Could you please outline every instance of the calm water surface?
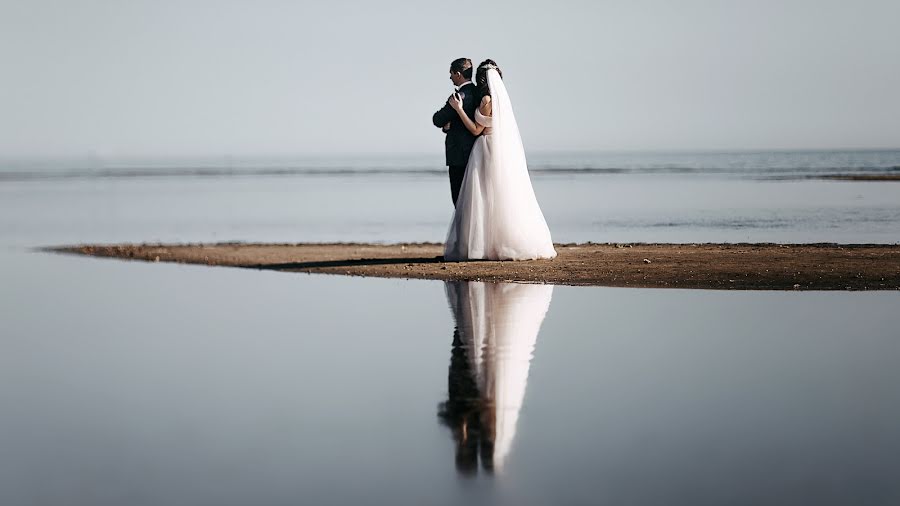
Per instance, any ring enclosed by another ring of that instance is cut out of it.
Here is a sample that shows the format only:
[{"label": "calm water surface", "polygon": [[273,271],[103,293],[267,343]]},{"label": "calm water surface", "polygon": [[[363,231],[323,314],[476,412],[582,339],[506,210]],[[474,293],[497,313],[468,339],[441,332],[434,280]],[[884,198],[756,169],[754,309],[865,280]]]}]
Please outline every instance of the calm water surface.
[{"label": "calm water surface", "polygon": [[[348,278],[84,258],[33,252],[34,246],[91,241],[441,241],[450,216],[446,182],[438,174],[380,174],[14,179],[0,182],[0,505],[9,505],[546,504],[896,504],[900,499],[900,367],[900,292],[742,292],[588,288]],[[795,179],[788,181],[723,174],[631,173],[540,173],[534,185],[557,241],[816,241],[896,243],[900,234],[900,184],[851,183]]]},{"label": "calm water surface", "polygon": [[900,424],[897,293],[733,292],[588,288],[364,279],[127,262],[40,254],[6,253],[21,269],[6,273],[0,299],[4,312],[0,360],[0,504],[355,504],[376,502],[387,504],[757,504],[761,503],[890,504],[900,500]]},{"label": "calm water surface", "polygon": [[[317,241],[443,241],[453,212],[445,176],[406,174],[366,175],[338,175],[117,178],[41,180],[0,182],[0,242],[24,247],[62,242],[119,241],[267,241],[290,242]],[[534,188],[556,242],[799,242],[900,243],[900,182],[881,183],[811,180],[762,180],[719,175],[587,174],[534,174]]]}]

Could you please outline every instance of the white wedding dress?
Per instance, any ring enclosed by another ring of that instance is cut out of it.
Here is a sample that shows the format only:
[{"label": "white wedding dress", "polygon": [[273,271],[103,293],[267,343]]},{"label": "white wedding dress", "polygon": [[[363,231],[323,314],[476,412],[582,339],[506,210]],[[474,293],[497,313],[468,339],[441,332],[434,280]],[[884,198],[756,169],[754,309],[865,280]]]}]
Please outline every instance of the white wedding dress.
[{"label": "white wedding dress", "polygon": [[475,143],[470,155],[448,235],[445,244],[444,259],[450,261],[473,259],[504,260],[520,260],[556,257],[549,229],[536,199],[530,179],[520,134],[505,86],[498,72],[493,68],[486,72],[492,100],[492,117],[485,117],[476,109],[475,120],[486,129]]}]

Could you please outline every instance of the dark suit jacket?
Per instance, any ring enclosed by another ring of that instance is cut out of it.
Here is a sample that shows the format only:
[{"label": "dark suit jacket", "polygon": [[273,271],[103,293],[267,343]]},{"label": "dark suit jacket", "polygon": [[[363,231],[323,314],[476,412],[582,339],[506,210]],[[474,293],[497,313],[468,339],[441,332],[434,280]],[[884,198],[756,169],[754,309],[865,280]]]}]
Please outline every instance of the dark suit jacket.
[{"label": "dark suit jacket", "polygon": [[[465,166],[477,136],[470,133],[463,123],[456,111],[448,103],[433,115],[433,124],[437,127],[442,127],[449,121],[451,126],[446,134],[445,144],[446,162],[447,166]],[[459,89],[462,100],[464,112],[474,121],[474,113],[478,105],[476,87],[471,82]]]}]

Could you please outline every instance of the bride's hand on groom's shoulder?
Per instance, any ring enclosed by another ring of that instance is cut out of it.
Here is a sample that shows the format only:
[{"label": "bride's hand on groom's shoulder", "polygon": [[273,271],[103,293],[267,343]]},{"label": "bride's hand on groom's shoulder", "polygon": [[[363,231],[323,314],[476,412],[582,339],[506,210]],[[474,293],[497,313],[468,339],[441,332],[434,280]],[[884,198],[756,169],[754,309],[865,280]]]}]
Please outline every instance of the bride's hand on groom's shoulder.
[{"label": "bride's hand on groom's shoulder", "polygon": [[456,93],[450,95],[448,99],[448,103],[454,110],[459,111],[462,107],[462,101],[460,96]]}]

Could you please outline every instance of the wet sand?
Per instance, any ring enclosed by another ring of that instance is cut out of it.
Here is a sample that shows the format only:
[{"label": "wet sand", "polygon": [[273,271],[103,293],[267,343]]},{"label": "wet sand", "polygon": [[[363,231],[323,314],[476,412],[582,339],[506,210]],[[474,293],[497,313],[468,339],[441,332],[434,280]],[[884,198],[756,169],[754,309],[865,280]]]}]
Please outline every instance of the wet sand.
[{"label": "wet sand", "polygon": [[49,251],[155,262],[173,262],[296,272],[398,278],[550,283],[572,285],[759,290],[900,290],[900,245],[776,244],[564,244],[556,246],[559,256],[552,260],[506,262],[492,261],[442,262],[442,244],[427,243],[383,245],[342,243],[336,244],[274,244],[219,243],[170,245],[158,244],[86,245],[45,248]]}]

